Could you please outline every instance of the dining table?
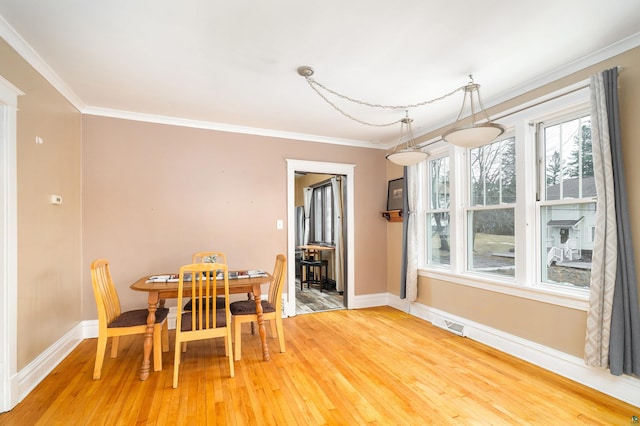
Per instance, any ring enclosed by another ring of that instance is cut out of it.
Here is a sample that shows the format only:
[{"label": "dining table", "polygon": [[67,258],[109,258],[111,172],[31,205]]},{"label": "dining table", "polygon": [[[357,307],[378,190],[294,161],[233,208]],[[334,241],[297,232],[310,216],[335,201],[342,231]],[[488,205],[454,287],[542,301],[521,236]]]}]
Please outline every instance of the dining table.
[{"label": "dining table", "polygon": [[[140,381],[148,379],[150,371],[150,357],[153,345],[153,335],[155,320],[155,313],[158,307],[164,307],[165,299],[178,298],[178,280],[169,280],[161,282],[150,279],[159,275],[142,276],[129,287],[134,291],[148,292],[148,316],[143,348],[143,360],[140,372]],[[273,276],[265,271],[256,276],[244,276],[238,271],[229,271],[229,294],[239,294],[246,293],[254,298],[256,306],[258,329],[262,345],[263,361],[270,361],[270,355],[267,343],[261,299],[261,285],[269,283],[273,280]],[[183,293],[187,298],[191,291],[191,282],[185,282],[183,288]],[[224,280],[217,280],[217,289],[224,290]],[[231,276],[239,276],[232,280]],[[164,275],[178,275],[176,274],[160,274]]]}]

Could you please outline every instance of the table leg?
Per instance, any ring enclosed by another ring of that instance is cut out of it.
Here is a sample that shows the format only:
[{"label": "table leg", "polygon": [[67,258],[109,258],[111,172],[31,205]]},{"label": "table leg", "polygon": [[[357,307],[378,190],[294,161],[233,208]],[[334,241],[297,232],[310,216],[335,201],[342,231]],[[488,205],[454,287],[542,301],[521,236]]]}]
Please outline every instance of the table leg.
[{"label": "table leg", "polygon": [[153,346],[153,335],[155,323],[155,313],[157,309],[158,301],[158,292],[149,292],[148,299],[148,308],[147,327],[146,329],[143,347],[143,360],[140,372],[140,380],[143,381],[148,379],[150,370],[150,357]]},{"label": "table leg", "polygon": [[258,328],[261,340],[263,353],[263,361],[270,361],[270,355],[268,346],[266,338],[266,329],[264,323],[263,311],[261,301],[261,288],[259,284],[253,286],[253,293],[256,305],[256,311],[258,323]]}]

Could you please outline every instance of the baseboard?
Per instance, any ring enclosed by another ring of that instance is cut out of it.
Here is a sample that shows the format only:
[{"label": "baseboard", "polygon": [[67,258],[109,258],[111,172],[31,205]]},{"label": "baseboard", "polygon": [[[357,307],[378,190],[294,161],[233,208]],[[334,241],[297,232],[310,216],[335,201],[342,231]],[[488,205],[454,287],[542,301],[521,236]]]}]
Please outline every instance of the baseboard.
[{"label": "baseboard", "polygon": [[64,358],[68,355],[81,343],[84,338],[83,331],[84,326],[83,323],[79,323],[62,337],[17,373],[17,383],[18,401],[20,401],[30,393],[53,369],[61,363]]},{"label": "baseboard", "polygon": [[621,376],[614,376],[607,370],[587,366],[582,359],[539,344],[437,309],[418,303],[409,303],[394,295],[388,294],[388,305],[430,322],[438,318],[444,318],[464,326],[466,337],[494,348],[562,376],[640,408],[640,379],[625,375]]},{"label": "baseboard", "polygon": [[380,293],[378,294],[374,294],[358,296],[354,296],[354,300],[348,300],[349,309],[357,309],[387,305],[388,295],[387,293]]}]

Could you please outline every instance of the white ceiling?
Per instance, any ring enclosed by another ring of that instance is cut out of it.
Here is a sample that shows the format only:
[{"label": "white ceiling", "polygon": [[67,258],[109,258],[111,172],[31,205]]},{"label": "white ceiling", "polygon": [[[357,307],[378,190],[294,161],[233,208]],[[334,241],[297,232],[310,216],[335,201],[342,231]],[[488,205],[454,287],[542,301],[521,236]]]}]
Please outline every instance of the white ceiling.
[{"label": "white ceiling", "polygon": [[[316,80],[339,92],[374,104],[409,104],[434,99],[467,83],[469,73],[482,85],[481,94],[486,107],[640,44],[640,0],[455,0],[325,0],[319,1],[277,0],[264,1],[238,0],[121,0],[99,1],[73,0],[0,0],[0,33],[84,113],[129,117],[234,131],[385,148],[398,136],[400,127],[368,127],[345,118],[315,94],[295,70],[302,65],[313,66]],[[462,104],[462,91],[449,98],[409,112],[417,135],[454,121]],[[405,115],[403,110],[370,111],[340,103],[342,109],[362,120],[381,123],[397,120]]]}]

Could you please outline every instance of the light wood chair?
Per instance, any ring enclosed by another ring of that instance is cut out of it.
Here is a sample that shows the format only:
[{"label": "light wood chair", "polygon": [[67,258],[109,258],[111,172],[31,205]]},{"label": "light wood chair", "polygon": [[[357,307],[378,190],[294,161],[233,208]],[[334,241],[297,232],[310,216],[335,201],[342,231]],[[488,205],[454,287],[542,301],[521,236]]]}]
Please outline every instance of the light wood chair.
[{"label": "light wood chair", "polygon": [[[110,273],[109,262],[105,259],[96,259],[91,265],[92,285],[98,312],[98,340],[93,378],[96,380],[100,378],[108,338],[111,337],[111,358],[116,358],[120,336],[146,333],[147,326],[148,309],[143,309],[121,312],[121,305]],[[153,335],[154,371],[160,371],[162,367],[162,351],[169,352],[169,346],[167,316],[170,310],[160,306],[155,313],[156,319]]]},{"label": "light wood chair", "polygon": [[[285,353],[285,344],[282,317],[282,291],[284,286],[284,282],[286,269],[286,257],[282,254],[277,254],[273,275],[273,280],[270,285],[269,291],[268,300],[262,300],[263,316],[264,320],[269,320],[272,337],[278,336],[280,352]],[[257,321],[256,304],[254,300],[244,300],[231,303],[230,308],[232,316],[232,325],[234,336],[235,361],[241,360],[241,329],[243,323]]]},{"label": "light wood chair", "polygon": [[[178,307],[175,337],[175,350],[173,388],[177,388],[179,367],[181,356],[181,345],[185,342],[223,337],[225,344],[225,354],[229,359],[230,376],[234,378],[234,369],[231,337],[231,317],[229,307],[229,293],[228,270],[227,265],[219,263],[198,263],[181,266],[180,270],[178,294]],[[187,290],[187,295],[193,300],[205,300],[211,298],[216,298],[218,294],[217,285],[219,272],[221,273],[224,284],[223,294],[225,299],[225,309],[217,309],[216,304],[202,303],[192,303],[192,311],[185,311],[183,307],[183,294],[185,285],[192,287]]]},{"label": "light wood chair", "polygon": [[[212,251],[201,251],[193,254],[192,259],[192,264],[201,263],[219,263],[227,265],[226,255],[222,252]],[[221,295],[216,299],[217,309],[224,309],[224,299]],[[184,310],[191,310],[192,302],[190,299],[184,306]],[[210,260],[215,257],[215,262],[210,262]]]}]

